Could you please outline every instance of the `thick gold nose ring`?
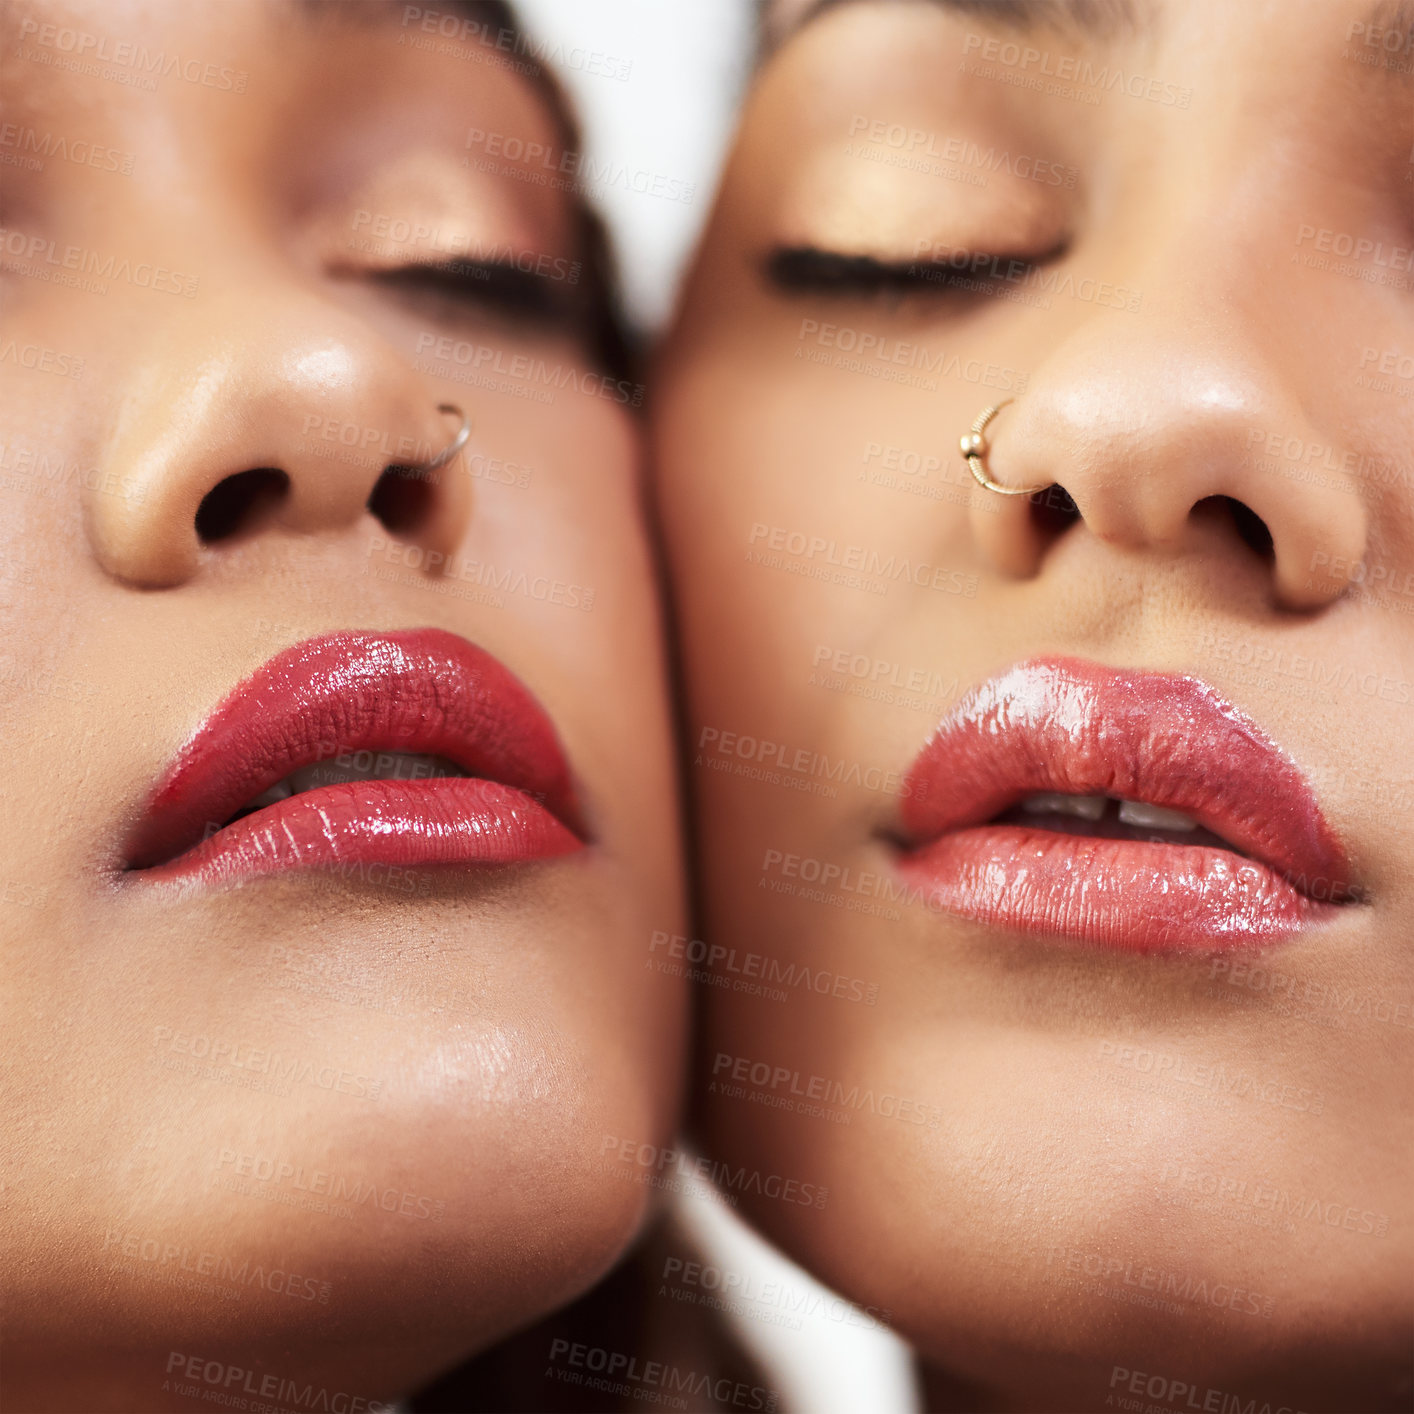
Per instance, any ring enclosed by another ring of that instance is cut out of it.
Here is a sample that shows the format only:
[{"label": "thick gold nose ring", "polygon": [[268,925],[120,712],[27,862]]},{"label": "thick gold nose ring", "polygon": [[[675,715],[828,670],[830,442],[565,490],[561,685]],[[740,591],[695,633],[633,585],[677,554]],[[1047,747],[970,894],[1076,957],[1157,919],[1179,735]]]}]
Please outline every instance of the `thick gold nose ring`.
[{"label": "thick gold nose ring", "polygon": [[969,432],[962,436],[959,444],[962,455],[978,484],[987,490],[1005,496],[1033,495],[1046,487],[1011,487],[1000,484],[991,479],[984,462],[990,448],[984,433],[988,424],[1000,410],[1015,400],[1009,398],[986,408],[973,423]]}]

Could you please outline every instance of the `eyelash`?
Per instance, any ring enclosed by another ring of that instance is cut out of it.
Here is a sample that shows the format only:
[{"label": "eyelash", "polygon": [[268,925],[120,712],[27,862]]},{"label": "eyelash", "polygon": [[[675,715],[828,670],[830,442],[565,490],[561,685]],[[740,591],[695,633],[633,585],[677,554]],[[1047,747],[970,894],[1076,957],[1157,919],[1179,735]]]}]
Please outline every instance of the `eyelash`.
[{"label": "eyelash", "polygon": [[981,252],[969,253],[963,269],[936,261],[887,261],[813,247],[781,247],[770,252],[764,265],[767,281],[786,294],[813,294],[843,298],[878,298],[919,293],[965,297],[1023,281],[1027,274],[1061,254],[1059,248],[1040,256]]},{"label": "eyelash", "polygon": [[432,296],[476,307],[543,329],[567,329],[578,324],[579,307],[568,291],[557,288],[549,276],[523,271],[510,263],[454,260],[447,262],[411,265],[373,272],[373,278],[380,284],[416,295]]}]

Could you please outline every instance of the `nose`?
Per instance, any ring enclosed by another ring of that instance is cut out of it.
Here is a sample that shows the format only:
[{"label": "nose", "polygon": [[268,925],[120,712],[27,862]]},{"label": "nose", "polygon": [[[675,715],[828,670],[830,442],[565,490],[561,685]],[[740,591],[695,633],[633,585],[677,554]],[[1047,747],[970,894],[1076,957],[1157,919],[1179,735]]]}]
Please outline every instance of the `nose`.
[{"label": "nose", "polygon": [[370,513],[401,537],[446,554],[460,541],[470,513],[470,483],[454,461],[424,474],[418,471],[458,436],[457,421],[438,409],[438,398],[392,345],[336,304],[285,287],[278,296],[248,292],[205,299],[157,326],[131,350],[129,381],[101,476],[86,488],[86,520],[94,555],[110,576],[141,587],[176,587],[196,574],[204,556],[271,525],[306,535],[345,529]]},{"label": "nose", "polygon": [[1044,511],[1060,502],[1096,537],[1115,546],[1171,554],[1183,552],[1201,504],[1221,497],[1233,512],[1227,543],[1232,554],[1269,553],[1275,600],[1287,609],[1312,609],[1331,601],[1346,585],[1325,567],[1359,562],[1367,545],[1368,521],[1359,486],[1341,458],[1325,456],[1322,473],[1294,481],[1259,452],[1270,435],[1323,453],[1339,442],[1310,424],[1298,394],[1301,370],[1292,366],[1299,352],[1274,346],[1234,302],[1201,297],[1188,285],[1137,315],[1106,311],[1076,328],[1052,350],[1014,405],[999,412],[986,431],[986,472],[1000,485],[1052,489],[1033,499],[976,492],[970,521],[978,544],[1000,572],[1024,577],[1035,572],[1055,532],[1047,529]]}]

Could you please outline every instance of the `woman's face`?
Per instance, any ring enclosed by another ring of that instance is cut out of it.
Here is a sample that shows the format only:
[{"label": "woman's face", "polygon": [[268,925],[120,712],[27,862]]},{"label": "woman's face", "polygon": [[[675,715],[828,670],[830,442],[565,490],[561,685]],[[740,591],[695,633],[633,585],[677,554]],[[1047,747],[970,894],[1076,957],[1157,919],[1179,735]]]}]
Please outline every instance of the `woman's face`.
[{"label": "woman's face", "polygon": [[[823,6],[781,44],[759,75],[665,361],[656,412],[663,512],[682,627],[703,883],[709,1029],[702,1055],[704,1141],[719,1159],[827,1189],[825,1205],[745,1198],[768,1235],[859,1303],[884,1308],[927,1358],[1030,1408],[1096,1408],[1137,1371],[1312,1407],[1365,1386],[1387,1397],[1406,1353],[1414,1248],[1406,1189],[1414,984],[1414,752],[1409,737],[1414,613],[1414,51],[1388,9],[1322,1],[1277,7],[1135,0],[1133,6],[866,3]],[[959,435],[1002,399],[981,468],[997,485],[1066,488],[1035,499],[983,490],[958,452]],[[800,21],[800,4],[772,16],[781,32]]]},{"label": "woman's face", "polygon": [[[345,5],[282,3],[11,6],[5,33],[0,478],[0,690],[8,755],[2,840],[8,1019],[8,1378],[25,1407],[184,1407],[206,1359],[380,1400],[582,1289],[620,1252],[644,1214],[647,1193],[602,1158],[622,1140],[664,1142],[673,1124],[681,1009],[677,982],[646,965],[652,935],[681,927],[675,812],[652,575],[641,532],[633,385],[603,372],[589,352],[593,278],[560,117],[488,9]],[[473,431],[457,460],[433,475],[381,474],[427,461],[458,432],[439,403],[466,411]],[[292,798],[231,823],[253,796],[300,770]],[[82,1346],[82,1370],[54,1359]]]}]

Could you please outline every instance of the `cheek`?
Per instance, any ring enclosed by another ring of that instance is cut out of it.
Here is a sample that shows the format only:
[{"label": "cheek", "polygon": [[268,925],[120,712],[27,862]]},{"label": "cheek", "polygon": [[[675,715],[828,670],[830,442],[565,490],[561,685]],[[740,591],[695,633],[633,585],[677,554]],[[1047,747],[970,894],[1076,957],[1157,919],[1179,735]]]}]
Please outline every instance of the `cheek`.
[{"label": "cheek", "polygon": [[[626,582],[637,588],[648,572],[647,531],[641,512],[642,433],[631,408],[639,387],[580,370],[581,385],[542,389],[554,402],[541,408],[511,399],[492,399],[478,423],[472,481],[474,504],[466,545],[468,553],[490,549],[517,556],[520,563],[548,569],[590,590]],[[608,627],[608,615],[592,614],[582,621],[591,630]]]},{"label": "cheek", "polygon": [[771,331],[761,337],[772,346],[770,360],[711,345],[677,361],[663,394],[656,434],[662,506],[672,562],[692,615],[704,594],[704,571],[713,572],[712,593],[727,591],[752,606],[733,627],[744,635],[776,622],[798,622],[798,603],[816,604],[816,618],[865,624],[885,610],[895,615],[909,583],[889,583],[903,565],[954,566],[975,572],[967,518],[972,484],[957,452],[954,425],[968,425],[971,387],[938,393],[882,382],[866,373],[792,358],[790,344]]},{"label": "cheek", "polygon": [[[837,829],[862,801],[846,787],[826,796],[743,779],[730,756],[696,771],[703,731],[766,740],[781,748],[773,764],[803,748],[838,776],[896,778],[943,711],[954,680],[940,634],[963,633],[979,578],[966,533],[966,499],[914,390],[884,390],[867,378],[792,362],[776,368],[711,349],[673,365],[656,426],[662,504],[693,726],[694,783],[710,816],[702,845],[717,864],[748,836],[763,848],[838,855]],[[741,887],[757,890],[743,908],[766,909],[754,870]],[[871,816],[889,802],[875,790],[862,803]],[[719,872],[713,886],[719,902],[728,883]]]}]

